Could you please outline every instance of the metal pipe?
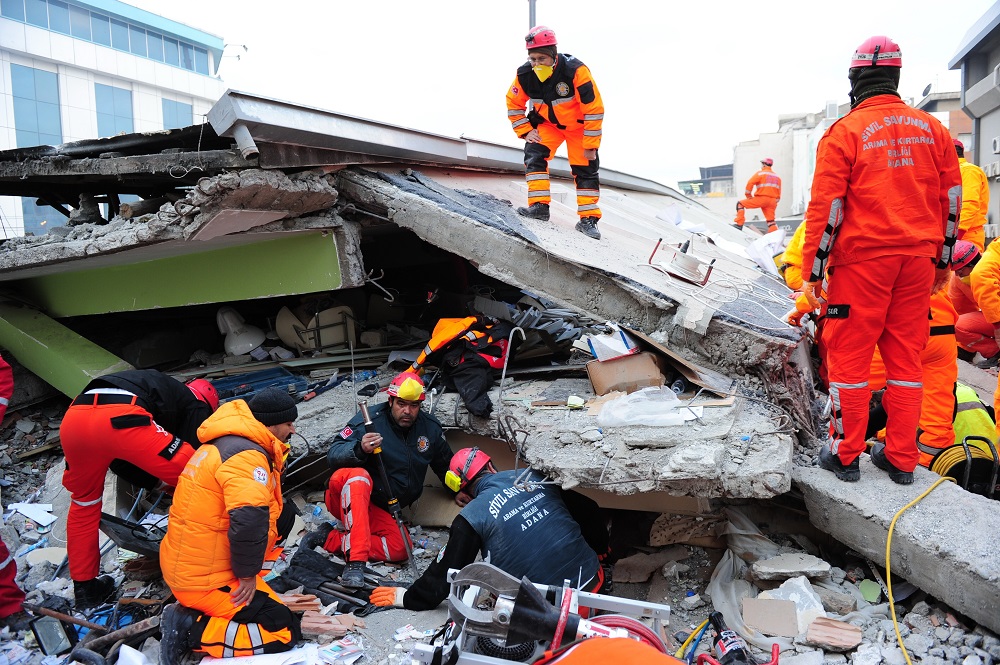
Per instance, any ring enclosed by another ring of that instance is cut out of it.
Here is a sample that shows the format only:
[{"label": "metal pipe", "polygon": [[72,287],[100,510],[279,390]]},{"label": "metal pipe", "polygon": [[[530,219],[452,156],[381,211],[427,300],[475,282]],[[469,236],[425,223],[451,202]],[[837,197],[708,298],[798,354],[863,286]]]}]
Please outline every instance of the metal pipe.
[{"label": "metal pipe", "polygon": [[233,126],[233,136],[244,160],[259,156],[259,150],[249,130],[244,123],[238,123]]},{"label": "metal pipe", "polygon": [[44,607],[28,603],[23,603],[23,608],[37,615],[42,615],[51,617],[103,633],[108,632],[108,627],[88,621]]},{"label": "metal pipe", "polygon": [[87,648],[93,651],[98,651],[104,648],[112,645],[120,641],[135,637],[147,632],[152,632],[159,628],[160,624],[160,616],[155,616],[129,625],[125,627],[102,636],[91,641],[87,644]]}]

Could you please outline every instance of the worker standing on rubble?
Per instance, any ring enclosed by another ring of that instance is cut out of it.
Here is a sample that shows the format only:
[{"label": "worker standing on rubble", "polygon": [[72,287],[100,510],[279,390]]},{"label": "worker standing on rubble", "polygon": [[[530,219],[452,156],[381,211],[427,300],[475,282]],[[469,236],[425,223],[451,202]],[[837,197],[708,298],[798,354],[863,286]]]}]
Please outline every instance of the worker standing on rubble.
[{"label": "worker standing on rubble", "polygon": [[989,201],[989,186],[987,177],[982,168],[966,160],[964,156],[964,145],[959,139],[954,139],[953,143],[959,160],[962,182],[962,205],[958,235],[959,240],[966,240],[972,243],[982,252],[985,248],[985,232],[984,228],[987,220]]},{"label": "worker standing on rubble", "polygon": [[575,180],[579,221],[574,228],[589,237],[600,240],[601,235],[597,228],[601,213],[598,203],[600,194],[598,150],[601,142],[604,111],[602,98],[587,66],[571,55],[557,53],[557,40],[554,31],[544,26],[538,26],[531,29],[525,38],[529,61],[520,66],[506,96],[508,116],[516,136],[525,140],[524,157],[528,190],[528,207],[518,207],[517,212],[524,216],[545,221],[549,220],[551,196],[549,173],[549,162],[563,142],[567,144],[568,159]]},{"label": "worker standing on rubble", "polygon": [[824,339],[832,413],[829,443],[820,451],[820,464],[846,482],[860,479],[858,457],[865,449],[865,435],[871,391],[868,380],[875,344],[881,349],[887,373],[884,401],[888,416],[885,448],[872,450],[872,462],[898,484],[911,484],[918,457],[916,438],[922,395],[920,355],[927,341],[928,327],[913,322],[927,320],[930,294],[945,284],[958,228],[961,199],[961,175],[950,135],[937,119],[904,103],[897,92],[902,62],[899,46],[886,36],[873,36],[858,47],[850,62],[851,112],[829,128],[819,143],[810,204],[807,211],[803,264],[810,274],[802,289],[813,308],[818,308],[817,288],[829,268]]},{"label": "worker standing on rubble", "polygon": [[283,503],[280,478],[289,449],[288,440],[295,433],[296,405],[287,392],[276,387],[262,389],[248,401],[234,400],[225,404],[197,430],[205,444],[192,457],[180,476],[169,517],[170,525],[159,549],[163,578],[179,602],[163,608],[160,664],[176,665],[181,655],[192,650],[216,657],[233,657],[283,652],[293,648],[301,638],[300,621],[263,579],[267,562],[273,562],[281,552],[277,544],[287,536],[294,521],[294,511]]},{"label": "worker standing on rubble", "polygon": [[[463,509],[452,523],[447,544],[421,577],[407,589],[400,587],[378,587],[371,593],[370,602],[378,606],[394,606],[414,610],[428,610],[438,606],[448,595],[450,586],[446,578],[448,569],[460,569],[475,561],[479,554],[487,561],[516,578],[527,578],[538,584],[559,585],[568,578],[580,590],[596,593],[604,583],[604,574],[597,555],[581,531],[581,526],[571,514],[557,485],[542,483],[544,476],[534,471],[516,470],[497,472],[489,456],[477,448],[464,448],[453,456],[447,478],[450,489],[464,491],[474,498]],[[607,549],[607,534],[605,529],[603,549]],[[597,522],[592,512],[587,522]]]},{"label": "worker standing on rubble", "polygon": [[737,201],[736,208],[737,212],[733,223],[738,229],[743,230],[746,209],[760,209],[765,219],[769,233],[778,229],[775,223],[775,211],[781,195],[781,178],[772,171],[773,159],[769,157],[761,160],[761,169],[751,176],[747,183],[745,190],[745,199]]},{"label": "worker standing on rubble", "polygon": [[156,370],[125,370],[91,380],[71,404],[60,425],[60,437],[66,464],[62,484],[72,494],[67,523],[67,553],[77,609],[91,607],[105,601],[114,592],[114,579],[101,575],[98,533],[106,475],[109,470],[139,487],[149,490],[173,488],[178,476],[200,443],[197,437],[198,426],[218,407],[218,393],[206,379],[196,379],[186,385]]},{"label": "worker standing on rubble", "polygon": [[[389,500],[396,497],[400,508],[410,505],[420,497],[428,465],[444,483],[452,455],[439,420],[420,409],[426,395],[423,382],[415,373],[407,371],[394,378],[387,389],[388,402],[369,408],[372,424],[367,426],[360,412],[334,437],[327,454],[328,464],[334,469],[325,498],[327,509],[347,528],[344,532],[327,523],[304,539],[302,545],[308,548],[321,544],[328,552],[342,552],[347,563],[340,582],[346,587],[361,588],[364,584],[364,566],[369,561],[403,561],[407,559],[407,546],[401,529],[389,512]],[[390,487],[383,487],[379,464],[383,464]],[[467,495],[459,493],[455,500],[461,507],[470,500]]]},{"label": "worker standing on rubble", "polygon": [[[25,596],[24,591],[16,584],[17,565],[5,542],[0,539],[0,625],[9,627],[13,630],[20,630],[26,628],[28,617],[22,607]],[[11,367],[4,359],[0,357],[0,423],[2,421],[12,396],[14,387],[13,372]]]}]

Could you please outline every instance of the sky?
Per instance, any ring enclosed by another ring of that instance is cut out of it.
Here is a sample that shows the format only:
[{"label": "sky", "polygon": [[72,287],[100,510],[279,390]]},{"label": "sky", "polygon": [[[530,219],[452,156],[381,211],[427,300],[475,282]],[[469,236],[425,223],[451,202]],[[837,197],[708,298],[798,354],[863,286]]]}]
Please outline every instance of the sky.
[{"label": "sky", "polygon": [[[777,130],[779,115],[822,111],[827,101],[848,101],[847,65],[856,47],[871,35],[887,34],[900,45],[903,55],[900,94],[919,100],[928,83],[938,92],[959,90],[960,74],[946,69],[970,28],[994,4],[990,0],[820,1],[809,0],[709,0],[682,2],[671,0],[536,0],[536,23],[555,29],[560,51],[576,56],[590,68],[606,106],[600,157],[602,166],[671,185],[699,177],[698,167],[732,163],[735,145]],[[218,71],[228,88],[451,137],[465,137],[520,147],[507,119],[504,97],[526,55],[524,37],[529,27],[529,0],[170,0],[127,0],[131,4],[222,37],[227,45]]]}]

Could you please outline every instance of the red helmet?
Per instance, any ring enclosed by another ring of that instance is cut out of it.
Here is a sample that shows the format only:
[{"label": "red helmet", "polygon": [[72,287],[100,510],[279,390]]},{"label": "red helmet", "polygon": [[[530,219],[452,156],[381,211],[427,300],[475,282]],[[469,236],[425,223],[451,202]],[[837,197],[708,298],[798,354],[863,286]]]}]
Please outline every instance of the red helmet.
[{"label": "red helmet", "polygon": [[410,401],[424,401],[426,397],[422,379],[415,372],[405,371],[396,376],[387,388],[388,395]]},{"label": "red helmet", "polygon": [[886,36],[878,35],[868,39],[857,48],[852,58],[850,68],[873,66],[887,66],[902,67],[901,49],[893,40]]},{"label": "red helmet", "polygon": [[449,488],[456,492],[464,489],[468,482],[478,474],[491,460],[489,456],[477,447],[460,449],[452,458],[445,478],[446,484]]},{"label": "red helmet", "polygon": [[191,381],[186,384],[197,399],[204,402],[209,405],[213,412],[219,407],[219,396],[217,390],[211,382],[203,378],[199,378]]},{"label": "red helmet", "polygon": [[955,147],[960,149],[964,152],[965,147],[963,142],[956,138],[957,139],[953,139],[953,143]]},{"label": "red helmet", "polygon": [[966,267],[981,255],[976,245],[968,241],[962,240],[958,240],[953,249],[951,261],[951,270],[956,271]]},{"label": "red helmet", "polygon": [[556,36],[553,30],[545,26],[536,26],[529,31],[525,38],[526,46],[528,50],[549,46],[557,46],[557,41]]},{"label": "red helmet", "polygon": [[768,157],[761,160],[761,163],[768,166],[773,166],[773,159]]}]

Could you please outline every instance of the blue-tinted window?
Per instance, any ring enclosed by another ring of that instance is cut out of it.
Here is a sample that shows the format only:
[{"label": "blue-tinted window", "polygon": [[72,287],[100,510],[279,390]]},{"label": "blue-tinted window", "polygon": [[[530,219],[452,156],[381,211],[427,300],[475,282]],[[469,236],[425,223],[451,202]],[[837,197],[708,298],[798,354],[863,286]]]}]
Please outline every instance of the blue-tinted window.
[{"label": "blue-tinted window", "polygon": [[163,45],[163,37],[157,33],[150,31],[147,32],[148,52],[148,57],[159,62],[163,62],[164,58]]},{"label": "blue-tinted window", "polygon": [[24,0],[0,0],[0,15],[14,20],[23,21],[25,20]]},{"label": "blue-tinted window", "polygon": [[112,18],[110,21],[111,25],[111,31],[112,47],[118,50],[129,51],[129,26],[125,23]]},{"label": "blue-tinted window", "polygon": [[144,57],[147,55],[146,35],[145,30],[132,25],[129,25],[131,53]]},{"label": "blue-tinted window", "polygon": [[95,84],[95,92],[98,128],[98,134],[102,137],[114,136],[123,133],[131,133],[133,129],[133,119],[132,94],[130,90],[101,84]]},{"label": "blue-tinted window", "polygon": [[177,41],[167,37],[163,37],[164,47],[164,62],[175,66],[179,66],[179,49]]},{"label": "blue-tinted window", "polygon": [[171,129],[191,126],[193,123],[193,109],[192,105],[167,99],[163,99],[162,104],[164,123],[164,129]]},{"label": "blue-tinted window", "polygon": [[44,28],[48,28],[47,5],[45,0],[25,0],[26,10],[26,23]]},{"label": "blue-tinted window", "polygon": [[94,13],[91,13],[91,26],[93,34],[93,42],[107,46],[111,46],[111,34],[110,21],[109,17]]},{"label": "blue-tinted window", "polygon": [[194,61],[194,50],[191,45],[183,42],[180,42],[181,67],[193,71],[195,70]]},{"label": "blue-tinted window", "polygon": [[70,14],[71,32],[73,37],[88,41],[92,40],[90,12],[74,5],[69,5]]},{"label": "blue-tinted window", "polygon": [[69,9],[68,4],[59,0],[49,0],[49,28],[53,31],[59,32],[65,34],[70,34],[70,22]]},{"label": "blue-tinted window", "polygon": [[[58,100],[58,76],[54,73],[19,65],[10,64],[17,147],[30,147],[38,145],[57,145],[63,142]],[[64,223],[65,218],[48,206],[36,206],[34,198],[21,198],[25,233],[45,233],[46,227]]]},{"label": "blue-tinted window", "polygon": [[209,75],[208,52],[204,49],[196,48],[194,49],[195,59],[195,71],[199,73]]}]

